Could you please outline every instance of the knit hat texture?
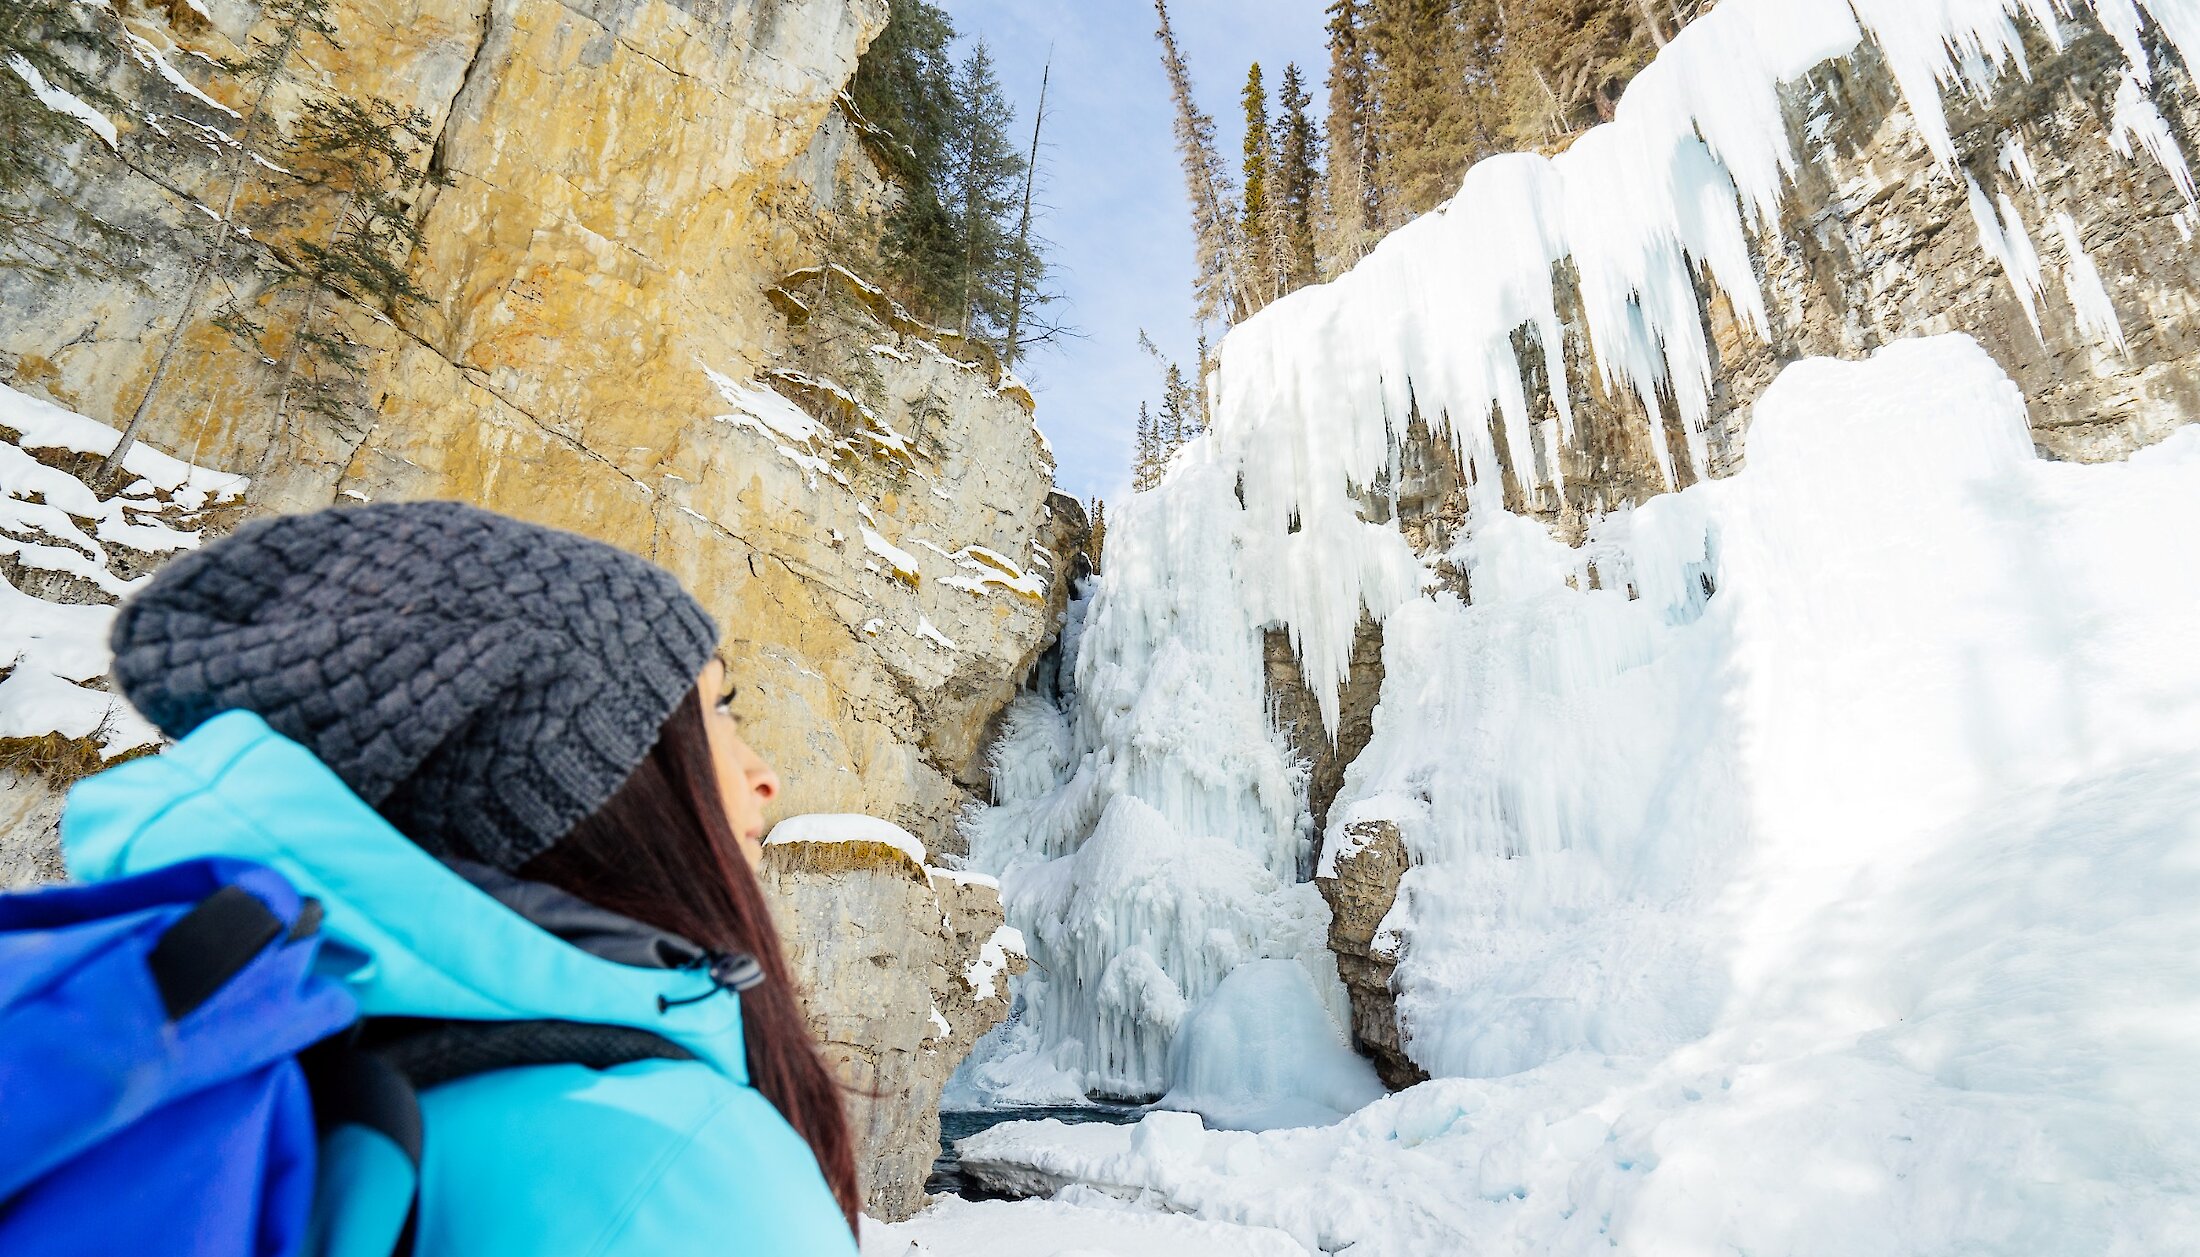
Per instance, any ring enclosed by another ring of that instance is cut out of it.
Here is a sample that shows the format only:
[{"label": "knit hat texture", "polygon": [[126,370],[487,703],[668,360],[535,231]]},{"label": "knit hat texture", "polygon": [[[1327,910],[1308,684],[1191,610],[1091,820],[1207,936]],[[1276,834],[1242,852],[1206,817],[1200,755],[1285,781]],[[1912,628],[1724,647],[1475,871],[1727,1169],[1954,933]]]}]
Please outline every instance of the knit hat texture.
[{"label": "knit hat texture", "polygon": [[168,564],[119,610],[112,636],[115,679],[130,702],[168,736],[179,738],[220,712],[245,708],[308,749],[413,841],[437,857],[470,859],[511,872],[555,843],[614,794],[643,759],[713,651],[718,633],[708,615],[665,569],[601,542],[447,501],[342,508],[259,521]]}]

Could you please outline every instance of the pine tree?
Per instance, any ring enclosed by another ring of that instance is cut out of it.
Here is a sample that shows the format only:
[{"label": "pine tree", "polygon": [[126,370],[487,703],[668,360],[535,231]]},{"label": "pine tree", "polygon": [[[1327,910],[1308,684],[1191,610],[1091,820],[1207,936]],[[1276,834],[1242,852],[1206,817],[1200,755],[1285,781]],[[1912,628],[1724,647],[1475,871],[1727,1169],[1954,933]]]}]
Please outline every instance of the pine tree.
[{"label": "pine tree", "polygon": [[1156,34],[1176,113],[1176,141],[1185,172],[1197,251],[1195,289],[1197,318],[1233,324],[1244,316],[1247,289],[1243,279],[1243,250],[1238,236],[1235,188],[1216,151],[1213,119],[1198,108],[1188,72],[1175,39],[1164,0],[1154,0],[1159,22]]},{"label": "pine tree", "polygon": [[951,162],[947,147],[949,137],[957,132],[956,65],[950,50],[956,33],[948,14],[926,0],[893,0],[886,27],[863,53],[848,92],[859,113],[891,139],[884,147],[887,172],[901,191],[885,222],[881,251],[887,279],[907,304],[934,320],[955,317],[963,284],[960,243],[949,207],[951,196],[945,186]]},{"label": "pine tree", "polygon": [[1267,100],[1261,65],[1252,63],[1240,98],[1246,119],[1242,150],[1243,188],[1239,236],[1244,243],[1249,290],[1245,294],[1244,306],[1248,315],[1278,295],[1274,218],[1269,198],[1269,176],[1272,163]]},{"label": "pine tree", "polygon": [[117,480],[124,461],[160,393],[176,351],[217,269],[236,265],[231,248],[236,236],[236,214],[248,174],[246,157],[259,155],[271,130],[277,130],[267,108],[271,92],[288,78],[293,58],[308,39],[321,41],[332,49],[340,49],[328,11],[329,0],[268,0],[260,7],[262,21],[273,23],[273,38],[256,43],[244,58],[230,66],[251,101],[233,146],[223,156],[220,182],[227,185],[212,239],[204,245],[145,390],[109,456],[99,465],[95,478],[104,485]]},{"label": "pine tree", "polygon": [[1331,62],[1327,79],[1329,112],[1326,130],[1326,182],[1319,248],[1326,274],[1340,273],[1364,256],[1379,234],[1384,214],[1370,46],[1364,32],[1365,16],[1359,0],[1331,0],[1327,30]]},{"label": "pine tree", "polygon": [[1278,99],[1280,114],[1275,124],[1273,146],[1277,156],[1276,252],[1281,292],[1289,292],[1317,281],[1314,217],[1320,176],[1314,165],[1320,139],[1306,110],[1310,100],[1297,65],[1288,64]]},{"label": "pine tree", "polygon": [[1142,491],[1151,487],[1158,479],[1158,467],[1161,460],[1156,456],[1159,445],[1158,433],[1147,403],[1140,401],[1133,465],[1133,486],[1135,491]]}]

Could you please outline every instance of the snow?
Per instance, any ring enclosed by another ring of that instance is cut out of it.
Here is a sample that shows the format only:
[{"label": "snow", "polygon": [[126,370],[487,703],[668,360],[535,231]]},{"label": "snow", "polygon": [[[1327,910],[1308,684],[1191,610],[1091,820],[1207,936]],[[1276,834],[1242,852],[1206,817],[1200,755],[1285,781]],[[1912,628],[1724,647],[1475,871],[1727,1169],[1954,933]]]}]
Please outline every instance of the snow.
[{"label": "snow", "polygon": [[920,867],[924,867],[925,851],[922,841],[892,822],[862,814],[805,814],[787,818],[777,823],[766,836],[765,843],[769,845],[803,842],[867,842],[883,844],[898,849]]},{"label": "snow", "polygon": [[10,55],[6,61],[7,67],[28,86],[36,97],[50,110],[76,119],[96,134],[112,149],[118,144],[118,131],[114,123],[98,110],[63,88],[47,81],[35,66],[19,53]]},{"label": "snow", "polygon": [[860,533],[866,549],[883,560],[895,577],[913,586],[920,579],[921,569],[917,559],[907,551],[888,541],[874,529],[866,525],[860,527]]},{"label": "snow", "polygon": [[915,631],[915,636],[931,643],[940,649],[952,652],[960,649],[957,643],[940,632],[928,617],[920,615],[918,627]]},{"label": "snow", "polygon": [[[1439,1078],[1324,1126],[1253,1133],[1174,1124],[1145,1130],[1007,1123],[964,1144],[964,1170],[1029,1187],[1079,1182],[1142,1207],[1283,1230],[1305,1247],[1370,1256],[1435,1252],[2158,1253],[2200,1246],[2200,1075],[2200,916],[2200,660],[2188,649],[2200,604],[2185,548],[2200,529],[2200,428],[2115,465],[2049,464],[2034,456],[2021,395],[1981,349],[1962,336],[1895,343],[1867,362],[1794,364],[1757,403],[1744,471],[1597,521],[1578,550],[1552,542],[1534,522],[1485,508],[1451,558],[1468,566],[1475,603],[1425,596],[1391,616],[1374,738],[1349,773],[1331,821],[1394,820],[1414,860],[1388,928],[1403,944],[1395,982],[1408,1049]],[[1206,1018],[1289,1001],[1210,991],[1200,1013],[1178,1007],[1174,1073],[1187,1089],[1292,1063],[1250,1016],[1209,1040]],[[1205,902],[1154,902],[1129,935],[1189,935],[1230,922]],[[1104,884],[1049,899],[1042,920],[1126,909]],[[1237,868],[1199,891],[1221,903],[1257,873]],[[1111,539],[1134,545],[1155,515],[1140,504]],[[1106,822],[1072,858],[1122,838]]]},{"label": "snow", "polygon": [[[190,520],[209,502],[233,500],[248,484],[244,479],[188,464],[140,443],[127,452],[124,469],[135,477],[120,493],[104,497],[88,483],[38,457],[106,455],[120,438],[115,429],[42,400],[0,385],[0,554],[26,569],[74,577],[110,599],[123,597],[148,577],[117,574],[118,559],[161,556],[198,545],[200,533],[170,525]],[[0,739],[52,735],[95,740],[109,756],[158,742],[158,732],[119,698],[98,686],[109,665],[107,640],[115,609],[110,604],[53,602],[22,592],[11,579],[0,584]]]},{"label": "snow", "polygon": [[1095,1194],[1048,1201],[975,1202],[949,1197],[911,1220],[891,1225],[865,1219],[862,1250],[864,1257],[1309,1257],[1307,1250],[1280,1231],[1226,1225],[1132,1209]]},{"label": "snow", "polygon": [[[1726,0],[1676,38],[1600,126],[1557,156],[1511,155],[1476,165],[1450,204],[1394,232],[1348,275],[1271,303],[1218,346],[1210,432],[1110,520],[1108,571],[1065,624],[1061,665],[1010,706],[992,756],[994,803],[965,820],[970,866],[994,873],[1032,951],[1010,1021],[985,1037],[948,1089],[958,1105],[1089,1093],[1183,1104],[1129,1129],[1009,1123],[966,1143],[963,1164],[1025,1189],[1104,1192],[1138,1208],[1286,1231],[1301,1247],[1368,1257],[1435,1252],[2132,1253],[2200,1250],[2200,1084],[2186,1065],[2200,1049],[2200,869],[2200,599],[2188,539],[2200,533],[2200,431],[2108,466],[2040,462],[2017,387],[1966,337],[1896,342],[1865,363],[1797,362],[1753,405],[1742,471],[1711,479],[1705,439],[1713,371],[1698,284],[1725,298],[1745,332],[1769,326],[1752,256],[1778,228],[1795,168],[1781,92],[1869,39],[1891,70],[1921,136],[2034,321],[2052,260],[2083,336],[2104,354],[2126,350],[2113,289],[2013,133],[1983,137],[1998,162],[1959,164],[1942,93],[1984,102],[2027,75],[2025,40],[2060,46],[2073,4],[2042,0]],[[1336,1065],[1344,1012],[1314,873],[1305,771],[1273,724],[1262,635],[1284,631],[1332,733],[1354,633],[1368,618],[1384,626],[1384,677],[1370,744],[1349,770],[1320,849],[1333,862],[1353,821],[1395,823],[1410,861],[1382,928],[1406,1049],[1437,1079],[1322,1126],[1246,1131],[1292,1109],[1318,1120],[1359,1104]],[[1508,479],[1539,514],[1554,506],[1573,423],[1569,368],[1634,401],[1667,482],[1694,487],[1583,520],[1582,545],[1564,545],[1492,490]],[[2126,57],[2110,137],[2177,174],[2183,152],[2153,129],[2148,40],[2200,52],[2195,0],[2087,0]],[[1415,417],[1453,448],[1468,482],[1468,513],[1448,553],[1420,558],[1393,523],[1402,433]],[[1582,318],[1562,329],[1553,270],[1574,276]],[[1463,572],[1471,603],[1434,579],[1438,559]]]},{"label": "snow", "polygon": [[1003,925],[995,930],[981,946],[980,953],[963,974],[964,983],[979,1001],[994,998],[997,988],[997,981],[1008,969],[1011,956],[1027,955],[1025,941],[1020,931],[1011,926]]},{"label": "snow", "polygon": [[122,33],[133,56],[139,63],[154,71],[178,91],[214,109],[240,120],[242,116],[233,109],[207,94],[186,78],[169,63],[157,47],[128,29],[124,29]]},{"label": "snow", "polygon": [[[1236,328],[1218,349],[1209,458],[1244,469],[1247,510],[1278,582],[1276,616],[1292,635],[1327,721],[1361,613],[1379,619],[1416,593],[1390,539],[1362,527],[1360,504],[1386,481],[1397,436],[1416,413],[1452,445],[1473,484],[1509,472],[1537,505],[1564,486],[1554,451],[1571,436],[1573,414],[1552,274],[1565,263],[1577,278],[1585,350],[1602,385],[1634,400],[1664,475],[1677,484],[1683,464],[1703,476],[1712,361],[1696,289],[1699,275],[1728,300],[1743,327],[1762,335],[1769,326],[1752,258],[1750,230],[1773,231],[1797,161],[1780,113],[1781,90],[1870,39],[1884,57],[1945,179],[1961,179],[1940,94],[1947,89],[1984,98],[2026,71],[2021,38],[2028,25],[2057,41],[2062,23],[2045,0],[1729,0],[1690,24],[1628,88],[1611,123],[1592,129],[1556,158],[1520,153],[1478,163],[1449,204],[1395,231],[1349,274],[1278,300]],[[2036,308],[2030,239],[2011,205],[1984,214],[2004,189],[1985,187],[1973,202],[1983,245],[2000,259],[2027,308]],[[2083,333],[2120,352],[2122,336],[2093,262],[2072,251],[2068,275]],[[2189,0],[2098,0],[2097,9],[2150,15],[2175,46],[2200,48],[2200,7]],[[2174,173],[2183,158],[2135,101],[2117,111],[2129,136],[2163,141],[2158,158]],[[1547,412],[1531,406],[1514,337],[1521,332],[1539,375],[1558,384]],[[1665,424],[1650,422],[1667,405],[1677,410],[1686,439],[1668,448]],[[2023,186],[2031,167],[2012,156],[2010,186]],[[2128,45],[2138,75],[2145,49]],[[1998,179],[1991,166],[1970,177]]]}]

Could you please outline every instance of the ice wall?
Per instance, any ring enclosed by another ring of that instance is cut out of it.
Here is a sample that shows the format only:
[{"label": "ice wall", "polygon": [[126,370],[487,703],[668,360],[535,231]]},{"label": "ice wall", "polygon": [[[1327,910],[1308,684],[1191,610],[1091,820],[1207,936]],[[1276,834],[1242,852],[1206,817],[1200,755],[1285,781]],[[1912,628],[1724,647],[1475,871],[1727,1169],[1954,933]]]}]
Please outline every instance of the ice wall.
[{"label": "ice wall", "polygon": [[1171,1049],[1179,1026],[1241,963],[1263,959],[1300,960],[1325,1010],[1341,1006],[1341,992],[1324,946],[1327,910],[1304,875],[1310,850],[1303,775],[1269,720],[1259,634],[1266,615],[1239,595],[1267,579],[1248,542],[1228,468],[1186,468],[1169,494],[1142,495],[1109,522],[1108,579],[1073,609],[1057,686],[1027,692],[1011,709],[992,758],[996,804],[966,822],[971,867],[999,876],[1010,921],[1024,931],[1034,969],[1019,982],[1016,1016],[981,1045],[949,1091],[948,1104],[1074,1102],[1088,1092],[1147,1099],[1172,1088]]},{"label": "ice wall", "polygon": [[[1308,1250],[1396,1257],[1458,1252],[2080,1257],[2200,1252],[2200,791],[2200,565],[2200,426],[2116,464],[2045,463],[2034,455],[2019,393],[1976,343],[1949,336],[1897,343],[1864,362],[1804,361],[1786,370],[1757,404],[1744,471],[1607,519],[1580,550],[1553,545],[1531,521],[1492,515],[1464,549],[1476,600],[1419,599],[1391,617],[1377,729],[1337,804],[1397,821],[1415,860],[1389,925],[1405,942],[1397,977],[1409,1049],[1439,1077],[1322,1129],[1259,1133],[1101,1129],[1071,1141],[1027,1123],[986,1132],[964,1159],[1103,1187],[1148,1207],[1285,1230]],[[1234,1042],[1215,1052],[1225,1066],[1253,1057]]]},{"label": "ice wall", "polygon": [[[1945,397],[1948,430],[1896,424],[1758,479],[1851,524],[1863,550],[1749,512],[1744,491],[1714,482],[1595,520],[1578,551],[1504,509],[1505,476],[1537,507],[1565,488],[1560,451],[1576,438],[1570,378],[1634,400],[1668,485],[1704,481],[1712,362],[1702,298],[1723,297],[1746,333],[1769,326],[1752,251],[1777,225],[1797,167],[1782,90],[1871,41],[1978,234],[2036,320],[2051,263],[2083,333],[2107,354],[2126,346],[2103,282],[2066,218],[2026,223],[2008,192],[2033,178],[2014,135],[1996,172],[1958,169],[1943,94],[1989,97],[2026,76],[2025,39],[2060,47],[2070,20],[2097,21],[2123,52],[2111,141],[2192,186],[2180,144],[2151,103],[2151,46],[2200,51],[2200,0],[1727,0],[1680,35],[1630,87],[1615,118],[1557,156],[1511,155],[1478,164],[1450,203],[1393,233],[1348,275],[1278,301],[1232,331],[1218,349],[1211,432],[1111,522],[1108,568],[1083,622],[1066,691],[1024,699],[998,752],[997,805],[968,822],[973,865],[1001,875],[1011,917],[1033,943],[1018,1019],[979,1048],[951,1100],[1060,1099],[1088,1090],[1152,1096],[1200,1079],[1258,1075],[1246,1057],[1173,1051],[1179,1033],[1241,963],[1299,957],[1334,1014],[1337,989],[1320,950],[1325,911],[1309,891],[1302,780],[1271,724],[1259,649],[1262,629],[1285,628],[1330,730],[1361,617],[1385,623],[1386,684],[1371,745],[1331,813],[1330,851],[1353,819],[1396,819],[1417,862],[1400,902],[1399,1004],[1414,1054],[1440,1073],[1498,1075],[1578,1050],[1656,1052],[1705,1034],[1737,993],[1731,873],[1771,824],[1825,845],[1874,840],[1959,813],[1990,752],[1939,753],[1964,738],[2077,745],[2034,707],[2072,665],[1977,636],[1907,661],[1848,650],[1853,639],[1932,626],[1879,600],[1827,605],[1775,573],[1783,563],[1824,562],[1839,589],[1908,581],[1929,608],[2017,596],[2023,541],[1982,527],[1944,500],[1946,486],[2031,463],[2020,405],[1978,350],[1934,350],[1985,405]],[[1417,555],[1393,520],[1404,430],[1416,414],[1455,449],[1468,480],[1470,515],[1451,554]],[[1961,517],[1953,574],[1919,577],[1904,539]],[[1852,710],[1824,676],[1865,685],[1878,667],[1911,683]],[[1432,590],[1439,560],[1467,576],[1474,605]],[[1847,761],[1850,746],[1906,747],[1909,759]],[[1849,481],[1877,485],[1876,515],[1858,516]],[[1579,303],[1579,328],[1560,325],[1562,284]],[[1783,465],[1778,429],[1748,451]],[[1967,702],[1925,703],[1948,686],[1973,687]],[[1833,807],[1868,789],[1880,810]],[[1784,719],[1785,705],[1820,713],[1819,725]],[[1751,597],[1721,597],[1728,581],[1755,581]]]},{"label": "ice wall", "polygon": [[[1962,186],[1942,93],[1987,97],[2025,76],[2024,29],[2059,47],[2071,15],[2088,11],[2124,49],[2130,86],[2111,126],[2125,153],[2145,152],[2191,187],[2185,157],[2143,92],[2155,75],[2144,36],[2149,24],[2178,55],[2200,51],[2200,0],[1728,0],[1684,30],[1629,86],[1612,123],[1592,129],[1556,158],[1518,153],[1477,164],[1449,204],[1395,231],[1349,274],[1279,300],[1231,332],[1216,355],[1212,457],[1243,470],[1245,506],[1255,543],[1278,561],[1269,609],[1290,629],[1330,728],[1360,605],[1379,619],[1413,592],[1364,528],[1360,501],[1383,484],[1413,409],[1453,445],[1472,482],[1491,498],[1505,470],[1535,504],[1565,487],[1557,450],[1574,437],[1553,268],[1573,275],[1592,374],[1609,391],[1635,399],[1668,485],[1707,473],[1703,430],[1714,380],[1697,282],[1726,297],[1743,328],[1764,336],[1768,322],[1750,247],[1752,232],[1773,231],[1798,161],[1781,108],[1782,87],[1871,40],[1886,63],[1944,177]],[[2119,352],[2124,341],[2097,271],[2063,222],[2024,223],[2012,201],[1981,190],[1973,205],[1981,240],[2030,309],[2041,285],[2035,238],[2062,231],[2066,287],[2085,335]],[[1529,390],[1525,370],[1550,382],[1548,411]],[[1675,410],[1686,440],[1669,443],[1663,408]],[[1317,579],[1298,564],[1328,560]],[[1514,334],[1532,346],[1524,362]]]}]

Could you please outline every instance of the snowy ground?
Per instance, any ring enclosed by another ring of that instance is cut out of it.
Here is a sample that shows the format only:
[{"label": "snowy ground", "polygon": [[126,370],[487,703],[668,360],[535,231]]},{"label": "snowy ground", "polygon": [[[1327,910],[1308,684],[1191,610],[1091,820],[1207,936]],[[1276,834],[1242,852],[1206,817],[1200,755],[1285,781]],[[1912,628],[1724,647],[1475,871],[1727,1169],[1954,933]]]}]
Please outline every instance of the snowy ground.
[{"label": "snowy ground", "polygon": [[192,465],[139,443],[126,454],[120,491],[103,493],[87,482],[92,458],[109,454],[119,436],[112,427],[0,385],[0,557],[62,592],[54,596],[31,596],[0,576],[0,738],[35,738],[51,734],[73,739],[94,739],[109,756],[157,741],[157,733],[125,704],[99,687],[109,662],[107,636],[113,605],[146,578],[139,572],[170,553],[198,545],[197,525],[210,508],[231,507],[247,487],[245,479]]},{"label": "snowy ground", "polygon": [[917,1217],[899,1224],[865,1223],[862,1257],[1305,1257],[1307,1250],[1286,1233],[1269,1228],[1236,1226],[1128,1206],[1107,1196],[1072,1188],[1061,1199],[975,1202],[949,1197]]}]

